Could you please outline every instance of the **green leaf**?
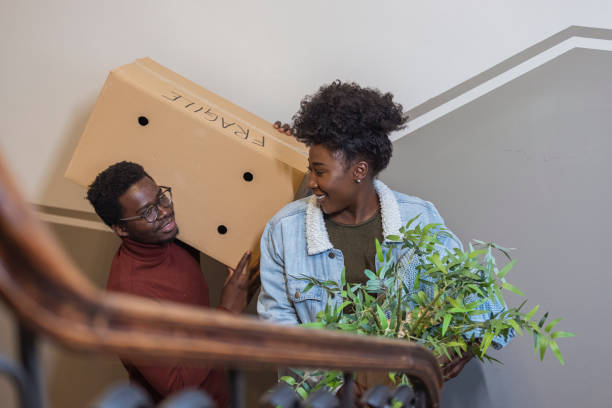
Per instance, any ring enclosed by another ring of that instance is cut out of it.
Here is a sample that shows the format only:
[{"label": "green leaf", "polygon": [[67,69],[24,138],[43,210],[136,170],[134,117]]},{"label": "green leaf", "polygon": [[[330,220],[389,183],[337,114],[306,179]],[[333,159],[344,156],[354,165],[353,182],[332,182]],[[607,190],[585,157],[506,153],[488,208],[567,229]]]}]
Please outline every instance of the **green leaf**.
[{"label": "green leaf", "polygon": [[446,314],[444,317],[443,321],[442,330],[442,336],[444,336],[447,330],[449,325],[452,318],[452,315],[450,314]]},{"label": "green leaf", "polygon": [[375,273],[368,269],[366,269],[365,268],[364,273],[370,280],[378,280],[378,278]]},{"label": "green leaf", "polygon": [[340,312],[341,311],[347,306],[352,304],[352,302],[347,300],[348,301],[344,301],[339,307]]},{"label": "green leaf", "polygon": [[302,293],[305,293],[309,291],[314,285],[311,281],[310,283],[308,283],[302,291]]},{"label": "green leaf", "polygon": [[462,341],[451,341],[446,344],[449,347],[458,347],[463,350],[465,351],[467,349],[467,345]]},{"label": "green leaf", "polygon": [[484,248],[486,249],[473,250],[472,249],[468,255],[468,259],[478,258],[479,256],[483,255],[488,252],[488,249]]},{"label": "green leaf", "polygon": [[549,332],[563,319],[560,317],[556,319],[555,319],[549,323],[545,326],[545,330],[547,333],[551,333]]},{"label": "green leaf", "polygon": [[344,267],[342,268],[341,277],[341,282],[342,286],[345,286],[346,284],[346,267]]},{"label": "green leaf", "polygon": [[538,323],[538,327],[542,328],[543,327],[545,322],[548,317],[549,313],[547,311],[542,317]]},{"label": "green leaf", "polygon": [[509,283],[505,282],[503,282],[501,286],[501,287],[514,293],[520,296],[525,296],[525,294],[513,285]]},{"label": "green leaf", "polygon": [[344,331],[356,331],[359,327],[358,321],[354,323],[340,323],[336,326],[340,329]]},{"label": "green leaf", "polygon": [[551,349],[562,366],[564,365],[564,361],[560,350],[557,344],[553,339],[552,341],[550,341],[549,345]]},{"label": "green leaf", "polygon": [[431,256],[431,260],[436,266],[439,269],[443,272],[446,273],[448,273],[445,267],[441,262],[439,254],[436,252]]},{"label": "green leaf", "polygon": [[290,376],[282,376],[279,380],[284,382],[292,386],[295,384],[295,378],[294,378]]},{"label": "green leaf", "polygon": [[489,314],[490,312],[486,310],[481,310],[475,309],[477,310],[472,310],[467,313],[471,316],[482,315]]},{"label": "green leaf", "polygon": [[465,308],[455,307],[448,309],[448,312],[451,313],[464,313],[468,312]]},{"label": "green leaf", "polygon": [[523,334],[521,329],[518,323],[513,319],[510,319],[506,320],[506,323],[516,330],[519,335],[521,335]]},{"label": "green leaf", "polygon": [[377,240],[379,239],[375,239],[376,251],[377,257],[380,263],[384,262],[384,258],[381,246],[379,241]]},{"label": "green leaf", "polygon": [[288,369],[297,375],[301,377],[303,377],[305,375],[305,371],[300,369],[292,368],[290,368]]},{"label": "green leaf", "polygon": [[487,359],[490,362],[495,362],[501,364],[503,364],[503,362],[491,356],[485,354],[483,357]]},{"label": "green leaf", "polygon": [[371,304],[375,299],[375,298],[367,293],[368,292],[363,291],[361,292],[359,292],[364,294],[364,302],[366,306],[370,306]]},{"label": "green leaf", "polygon": [[511,260],[511,258],[509,254],[509,251],[516,249],[514,248],[505,248],[493,243],[491,246],[500,251],[505,255],[508,260]]},{"label": "green leaf", "polygon": [[310,322],[301,324],[300,326],[302,327],[318,329],[321,329],[325,327],[324,323],[319,321],[313,321],[315,322]]},{"label": "green leaf", "polygon": [[475,301],[465,305],[466,308],[471,310],[481,305],[486,302],[486,299],[482,299]]},{"label": "green leaf", "polygon": [[481,353],[481,355],[484,354],[489,347],[492,341],[494,336],[492,332],[487,332],[484,336],[480,347]]},{"label": "green leaf", "polygon": [[417,294],[418,298],[422,305],[426,304],[427,303],[427,299],[426,295],[424,291],[419,291]]},{"label": "green leaf", "polygon": [[[420,284],[421,272],[418,272],[415,279],[413,288],[414,290],[418,290],[420,288]],[[408,290],[407,293],[409,293]]]},{"label": "green leaf", "polygon": [[386,238],[391,241],[396,241],[394,242],[401,241],[401,237],[397,235],[388,235]]},{"label": "green leaf", "polygon": [[386,317],[380,305],[376,304],[376,306],[377,312],[381,327],[383,331],[387,329],[388,327],[388,322]]},{"label": "green leaf", "polygon": [[545,355],[546,350],[549,343],[549,340],[543,335],[538,334],[540,335],[537,335],[536,348],[538,352],[539,350],[539,357],[541,361],[542,361]]},{"label": "green leaf", "polygon": [[552,332],[551,337],[552,339],[561,338],[568,338],[577,336],[574,333],[563,331]]},{"label": "green leaf", "polygon": [[540,306],[541,305],[536,305],[535,307],[528,312],[525,316],[526,320],[530,320],[535,314],[538,310]]},{"label": "green leaf", "polygon": [[[496,299],[503,305],[505,304],[505,302],[503,298],[503,296],[497,285],[493,285],[492,288]],[[495,299],[493,299],[494,304],[495,303]]]},{"label": "green leaf", "polygon": [[353,303],[357,303],[358,301],[356,296],[354,293],[356,289],[356,287],[353,287],[349,284],[347,284],[347,286],[346,297],[347,297],[353,301]]},{"label": "green leaf", "polygon": [[451,305],[456,308],[460,308],[461,306],[458,301],[452,298],[453,297],[448,297],[446,298]]},{"label": "green leaf", "polygon": [[517,260],[512,260],[512,261],[505,265],[502,269],[497,275],[497,276],[499,279],[503,279],[507,273],[511,270],[514,265],[516,261]]},{"label": "green leaf", "polygon": [[[408,221],[405,228],[406,230],[410,229],[411,224],[420,217],[421,214],[419,214],[417,215]],[[418,225],[417,226],[418,228]]]},{"label": "green leaf", "polygon": [[473,284],[468,284],[466,287],[477,293],[479,296],[484,297],[485,297],[484,293],[477,285]]},{"label": "green leaf", "polygon": [[525,300],[518,306],[519,307],[515,309],[518,311],[520,311],[522,308],[527,302],[527,300]]},{"label": "green leaf", "polygon": [[304,388],[300,387],[299,386],[296,390],[296,392],[300,395],[302,399],[306,400],[307,398],[307,393]]}]

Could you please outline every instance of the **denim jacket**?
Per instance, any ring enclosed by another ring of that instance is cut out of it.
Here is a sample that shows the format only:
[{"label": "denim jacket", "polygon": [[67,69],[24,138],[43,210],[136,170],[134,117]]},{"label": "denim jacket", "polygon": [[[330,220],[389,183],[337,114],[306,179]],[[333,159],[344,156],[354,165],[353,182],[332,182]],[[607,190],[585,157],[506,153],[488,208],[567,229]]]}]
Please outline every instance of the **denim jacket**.
[{"label": "denim jacket", "polygon": [[[261,239],[261,251],[260,272],[262,285],[257,305],[258,313],[261,319],[281,324],[295,325],[315,321],[318,313],[324,309],[327,302],[327,293],[321,288],[316,286],[305,292],[306,281],[296,279],[304,275],[313,277],[322,281],[332,280],[340,284],[344,259],[341,251],[334,248],[329,239],[323,215],[314,195],[288,204],[267,223]],[[444,224],[443,220],[432,203],[417,198],[393,191],[380,181],[375,179],[374,185],[380,201],[383,232],[383,236],[399,235],[399,229],[411,219],[419,215],[418,222],[422,226],[432,223]],[[416,276],[415,262],[405,266],[405,279],[409,288],[413,287]],[[447,249],[461,248],[461,242],[453,236],[442,239],[442,245]],[[503,310],[502,305],[485,302],[480,308],[496,312]],[[502,338],[493,340],[497,347],[505,345],[506,341]],[[340,304],[340,297],[336,297],[336,302]]]}]

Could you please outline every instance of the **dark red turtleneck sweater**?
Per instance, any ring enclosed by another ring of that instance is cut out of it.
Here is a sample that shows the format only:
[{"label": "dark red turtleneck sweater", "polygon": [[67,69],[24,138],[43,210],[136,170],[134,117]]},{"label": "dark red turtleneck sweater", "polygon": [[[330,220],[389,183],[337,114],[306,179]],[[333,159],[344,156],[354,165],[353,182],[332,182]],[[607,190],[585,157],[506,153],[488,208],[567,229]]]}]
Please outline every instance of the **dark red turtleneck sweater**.
[{"label": "dark red turtleneck sweater", "polygon": [[[154,299],[177,302],[209,308],[209,296],[208,287],[200,269],[199,262],[188,252],[173,242],[160,245],[138,243],[129,239],[124,239],[113,259],[106,290],[127,293]],[[174,392],[187,387],[201,388],[215,400],[219,407],[226,407],[228,402],[227,379],[224,370],[200,365],[193,366],[179,365],[174,366],[135,364],[122,359],[132,382],[144,387],[157,402]]]}]

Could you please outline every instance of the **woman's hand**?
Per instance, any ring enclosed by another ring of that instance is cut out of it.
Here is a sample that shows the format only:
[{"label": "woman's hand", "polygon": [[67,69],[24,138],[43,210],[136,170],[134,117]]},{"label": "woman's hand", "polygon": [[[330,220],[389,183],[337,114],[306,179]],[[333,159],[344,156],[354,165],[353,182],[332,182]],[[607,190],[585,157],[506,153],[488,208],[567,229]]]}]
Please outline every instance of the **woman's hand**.
[{"label": "woman's hand", "polygon": [[293,136],[295,134],[294,133],[289,124],[285,123],[281,123],[281,121],[276,121],[273,126],[276,129],[281,133],[285,134],[289,136]]},{"label": "woman's hand", "polygon": [[444,381],[450,380],[458,375],[462,370],[465,366],[474,356],[474,355],[469,348],[467,351],[463,352],[461,356],[458,355],[453,352],[450,352],[451,357],[450,359],[444,355],[437,358],[441,366],[441,369]]}]

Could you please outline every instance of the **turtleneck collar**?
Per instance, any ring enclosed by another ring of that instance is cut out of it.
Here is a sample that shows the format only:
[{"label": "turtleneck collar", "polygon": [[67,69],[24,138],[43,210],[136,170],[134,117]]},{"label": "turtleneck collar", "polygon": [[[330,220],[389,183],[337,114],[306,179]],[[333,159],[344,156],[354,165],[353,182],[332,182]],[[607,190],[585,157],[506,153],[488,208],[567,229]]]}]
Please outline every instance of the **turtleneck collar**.
[{"label": "turtleneck collar", "polygon": [[121,250],[125,251],[126,254],[139,260],[147,262],[161,261],[168,256],[169,251],[172,241],[170,242],[159,244],[151,244],[141,243],[128,238],[122,238],[122,246]]}]

